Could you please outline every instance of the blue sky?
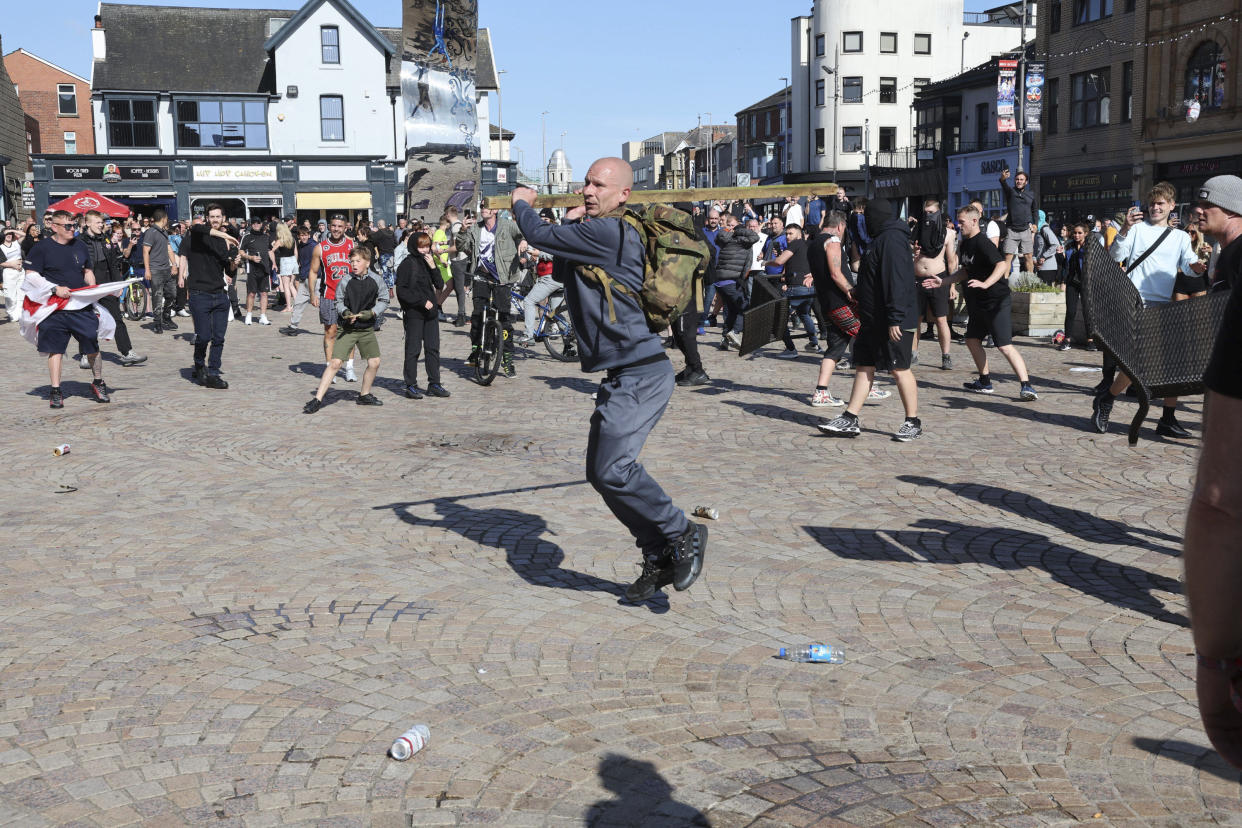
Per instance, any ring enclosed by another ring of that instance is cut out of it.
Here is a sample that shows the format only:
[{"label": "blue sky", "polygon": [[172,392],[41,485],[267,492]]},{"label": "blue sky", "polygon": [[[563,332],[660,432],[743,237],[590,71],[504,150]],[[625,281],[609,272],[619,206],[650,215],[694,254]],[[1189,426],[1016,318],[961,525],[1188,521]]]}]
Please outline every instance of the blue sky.
[{"label": "blue sky", "polygon": [[[543,150],[542,112],[546,111],[547,153],[563,144],[578,180],[595,157],[619,154],[621,141],[645,138],[661,131],[691,129],[702,115],[703,122],[733,123],[734,113],[782,88],[781,77],[789,74],[790,18],[808,13],[811,0],[716,0],[712,2],[637,0],[621,5],[577,0],[480,0],[480,25],[490,28],[498,68],[506,71],[501,80],[504,128],[515,131],[514,159],[521,149],[524,169],[537,169]],[[98,5],[94,0],[60,0],[46,14],[26,5],[27,14],[5,15],[0,24],[4,53],[21,47],[88,79],[91,67],[89,31]],[[378,26],[400,26],[401,5],[394,0],[351,0],[361,13]],[[181,0],[177,5],[243,8],[298,8],[297,0]],[[966,0],[967,11],[984,9],[998,3]],[[668,89],[667,94],[649,95],[652,86]]]}]

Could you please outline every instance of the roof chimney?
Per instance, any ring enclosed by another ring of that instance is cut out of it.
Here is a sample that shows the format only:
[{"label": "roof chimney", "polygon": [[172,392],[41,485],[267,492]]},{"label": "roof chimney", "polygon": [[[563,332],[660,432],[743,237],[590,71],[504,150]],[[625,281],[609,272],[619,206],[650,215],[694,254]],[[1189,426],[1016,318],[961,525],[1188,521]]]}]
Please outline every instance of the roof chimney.
[{"label": "roof chimney", "polygon": [[98,61],[106,60],[106,47],[105,32],[101,15],[94,15],[94,26],[91,31],[92,47],[92,52],[93,60]]}]

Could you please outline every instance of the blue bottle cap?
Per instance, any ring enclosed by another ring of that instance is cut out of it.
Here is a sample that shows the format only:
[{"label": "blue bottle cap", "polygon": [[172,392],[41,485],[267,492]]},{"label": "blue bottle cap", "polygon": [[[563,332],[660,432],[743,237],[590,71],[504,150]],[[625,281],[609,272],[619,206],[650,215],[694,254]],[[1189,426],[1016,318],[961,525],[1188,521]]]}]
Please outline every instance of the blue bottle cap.
[{"label": "blue bottle cap", "polygon": [[786,648],[782,647],[783,648],[779,648],[779,650],[778,655],[781,657],[785,657],[787,654]]}]

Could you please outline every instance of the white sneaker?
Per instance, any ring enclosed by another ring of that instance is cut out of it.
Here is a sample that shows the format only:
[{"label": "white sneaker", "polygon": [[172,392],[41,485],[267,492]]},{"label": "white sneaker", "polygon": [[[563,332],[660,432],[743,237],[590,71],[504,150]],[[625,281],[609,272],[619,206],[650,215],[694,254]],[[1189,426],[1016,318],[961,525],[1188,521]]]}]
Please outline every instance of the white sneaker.
[{"label": "white sneaker", "polygon": [[828,390],[816,390],[811,399],[811,406],[816,407],[841,406],[845,405],[845,401],[832,395]]},{"label": "white sneaker", "polygon": [[724,335],[724,339],[735,347],[740,348],[742,344],[741,336],[736,332],[731,330]]},{"label": "white sneaker", "polygon": [[248,326],[253,324],[252,317],[252,313],[246,313],[244,319],[244,324]]},{"label": "white sneaker", "polygon": [[268,319],[265,314],[261,314],[258,321],[259,325],[269,325],[272,323]]},{"label": "white sneaker", "polygon": [[348,360],[344,366],[345,374],[345,380],[348,382],[355,382],[357,378],[354,367],[353,360]]},{"label": "white sneaker", "polygon": [[80,368],[89,370],[91,368],[90,361],[86,355],[82,355],[80,359]]},{"label": "white sneaker", "polygon": [[184,308],[176,312],[176,315],[180,317],[190,317],[191,313],[186,309]]}]

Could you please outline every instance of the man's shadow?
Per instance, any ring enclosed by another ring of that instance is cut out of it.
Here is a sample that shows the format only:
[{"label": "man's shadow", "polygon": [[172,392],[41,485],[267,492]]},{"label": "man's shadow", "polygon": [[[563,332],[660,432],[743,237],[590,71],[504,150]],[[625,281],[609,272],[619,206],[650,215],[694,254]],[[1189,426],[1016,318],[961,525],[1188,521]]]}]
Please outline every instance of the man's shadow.
[{"label": "man's shadow", "polygon": [[646,825],[705,826],[709,828],[712,824],[704,814],[692,806],[674,801],[672,794],[674,789],[659,773],[651,762],[638,760],[610,752],[599,761],[598,774],[604,787],[614,794],[614,798],[595,802],[589,808],[585,817],[586,826],[613,825],[639,826]]},{"label": "man's shadow", "polygon": [[880,531],[868,529],[804,526],[806,532],[832,553],[846,559],[951,564],[976,563],[1012,571],[1032,567],[1042,568],[1056,581],[1108,604],[1142,613],[1156,620],[1182,627],[1190,627],[1184,615],[1168,611],[1152,593],[1156,591],[1181,594],[1181,585],[1177,580],[1111,561],[1052,542],[1045,536],[1008,527],[984,527],[933,519],[915,521],[911,530]]},{"label": "man's shadow", "polygon": [[1202,774],[1209,774],[1230,783],[1237,783],[1241,781],[1238,770],[1229,766],[1212,748],[1199,746],[1182,740],[1160,739],[1145,737],[1134,737],[1131,742],[1137,747],[1153,755],[1176,761],[1196,769]]},{"label": "man's shadow", "polygon": [[[542,537],[549,527],[543,517],[507,508],[474,509],[450,497],[431,500],[441,520],[431,520],[420,517],[411,510],[413,503],[397,503],[374,507],[378,509],[391,509],[402,521],[411,525],[437,528],[455,532],[470,541],[504,551],[508,565],[528,583],[536,586],[608,593],[624,602],[625,585],[563,567],[564,551],[558,546]],[[662,614],[669,610],[668,597],[661,590],[643,604],[653,613]]]},{"label": "man's shadow", "polygon": [[585,378],[575,377],[531,376],[531,380],[545,382],[551,390],[569,389],[580,393],[589,394],[593,393],[598,389],[599,383]]},{"label": "man's shadow", "polygon": [[1056,505],[1030,494],[997,487],[971,483],[952,484],[924,476],[910,475],[899,475],[896,479],[901,482],[943,489],[965,498],[1006,511],[1023,518],[1033,519],[1070,534],[1084,542],[1131,546],[1168,555],[1179,555],[1182,541],[1180,537],[1096,516],[1082,510]]}]

